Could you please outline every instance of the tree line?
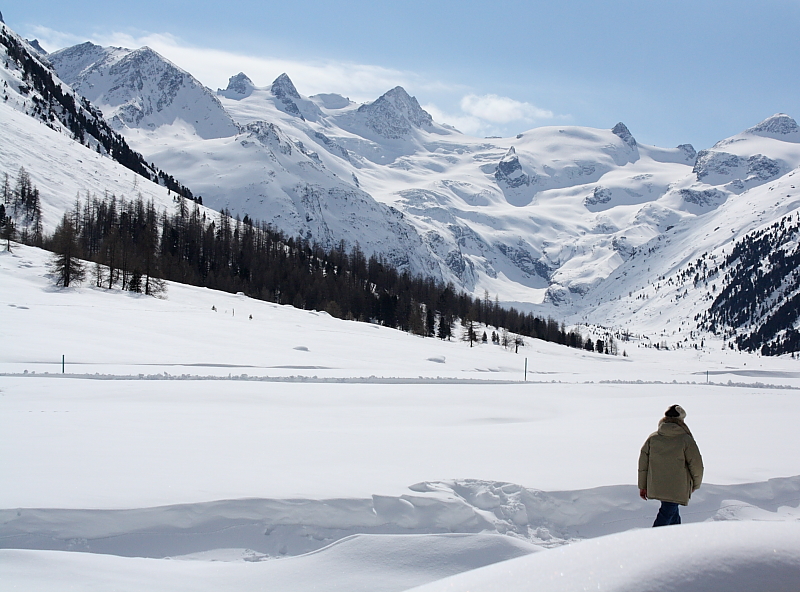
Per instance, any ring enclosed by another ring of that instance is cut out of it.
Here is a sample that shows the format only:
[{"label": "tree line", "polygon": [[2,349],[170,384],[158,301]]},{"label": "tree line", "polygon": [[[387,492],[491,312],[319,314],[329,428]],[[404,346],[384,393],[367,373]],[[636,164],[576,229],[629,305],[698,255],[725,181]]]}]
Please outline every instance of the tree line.
[{"label": "tree line", "polygon": [[[448,339],[459,337],[472,342],[487,341],[478,328],[494,326],[493,342],[519,346],[518,336],[536,338],[584,349],[588,345],[577,331],[568,331],[557,321],[501,306],[496,298],[476,298],[455,289],[453,285],[393,268],[381,255],[366,256],[358,244],[348,248],[344,241],[328,249],[301,237],[288,237],[265,222],[231,215],[226,209],[216,215],[177,195],[172,211],[157,209],[152,201],[88,195],[77,199],[72,210],[64,214],[54,234],[41,237],[39,245],[54,252],[53,273],[56,282],[64,287],[87,279],[98,287],[123,289],[157,296],[165,291],[164,279],[231,292],[242,292],[251,297],[306,309],[323,310],[338,318],[378,323],[420,335]],[[453,335],[457,322],[463,326],[463,335]]]}]

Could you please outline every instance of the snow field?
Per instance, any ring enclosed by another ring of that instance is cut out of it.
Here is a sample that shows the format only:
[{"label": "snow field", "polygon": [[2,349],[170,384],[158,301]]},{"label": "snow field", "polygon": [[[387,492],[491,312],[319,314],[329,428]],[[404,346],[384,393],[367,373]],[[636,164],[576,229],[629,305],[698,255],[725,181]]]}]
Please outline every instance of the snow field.
[{"label": "snow field", "polygon": [[[649,574],[662,578],[662,555],[680,560],[684,549],[721,549],[690,569],[713,582],[746,552],[716,541],[742,540],[760,577],[793,577],[791,552],[786,563],[769,563],[766,541],[796,540],[800,504],[800,439],[793,419],[800,410],[798,362],[787,358],[767,359],[714,349],[664,352],[628,347],[629,358],[591,354],[531,340],[517,355],[496,347],[418,338],[397,331],[198,288],[170,284],[166,300],[92,288],[54,289],[46,278],[46,253],[18,246],[12,254],[0,253],[0,339],[11,346],[0,348],[0,469],[7,484],[0,492],[0,566],[4,580],[25,590],[78,589],[242,589],[403,590],[543,547],[561,547],[537,554],[518,572],[537,581],[556,568],[568,578],[550,589],[572,589],[595,576],[621,590]],[[736,537],[716,534],[728,525],[686,525],[669,536],[647,530],[623,532],[650,525],[658,505],[637,499],[635,481],[638,450],[668,404],[682,403],[707,465],[706,482],[683,513],[685,522],[742,521]],[[662,552],[641,559],[639,571],[619,573],[606,569],[614,558],[648,545]],[[502,571],[475,570],[465,587],[487,591],[506,585]],[[581,551],[577,539],[602,536],[595,551]],[[756,531],[764,520],[783,523],[762,537]],[[61,353],[67,353],[67,374],[61,376]],[[529,361],[528,384],[522,373],[524,357]],[[188,562],[155,559],[180,556],[194,559]],[[466,580],[442,580],[441,586],[457,585]],[[679,538],[694,535],[694,547]],[[609,559],[595,562],[581,553]]]}]

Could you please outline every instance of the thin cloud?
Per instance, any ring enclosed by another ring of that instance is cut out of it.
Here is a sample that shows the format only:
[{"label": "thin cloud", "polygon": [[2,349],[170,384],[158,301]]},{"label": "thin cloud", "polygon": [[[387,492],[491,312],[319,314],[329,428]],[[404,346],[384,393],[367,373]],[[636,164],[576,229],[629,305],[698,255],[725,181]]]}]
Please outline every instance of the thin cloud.
[{"label": "thin cloud", "polygon": [[482,95],[468,94],[461,99],[460,106],[464,112],[483,120],[499,124],[506,124],[517,121],[531,123],[542,120],[554,119],[555,115],[552,111],[542,109],[530,103],[518,101],[507,97],[502,97],[494,94]]},{"label": "thin cloud", "polygon": [[448,113],[432,103],[422,105],[422,108],[428,112],[436,122],[453,126],[458,130],[465,134],[477,136],[486,134],[486,125],[480,118],[465,114],[454,114]]},{"label": "thin cloud", "polygon": [[569,117],[556,115],[552,111],[539,108],[532,104],[492,94],[485,95],[467,94],[459,102],[460,113],[447,112],[431,102],[423,106],[437,122],[449,124],[464,133],[475,136],[508,136],[543,121],[556,119],[561,120]]}]

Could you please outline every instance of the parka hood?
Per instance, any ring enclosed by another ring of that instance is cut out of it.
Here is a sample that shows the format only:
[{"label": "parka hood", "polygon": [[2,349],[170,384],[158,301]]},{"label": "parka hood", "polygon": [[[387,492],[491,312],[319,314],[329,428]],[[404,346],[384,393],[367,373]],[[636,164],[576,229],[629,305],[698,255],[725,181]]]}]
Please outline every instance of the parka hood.
[{"label": "parka hood", "polygon": [[686,434],[691,435],[691,433],[687,425],[681,420],[677,418],[667,418],[665,417],[659,421],[657,433],[664,436],[678,436]]}]

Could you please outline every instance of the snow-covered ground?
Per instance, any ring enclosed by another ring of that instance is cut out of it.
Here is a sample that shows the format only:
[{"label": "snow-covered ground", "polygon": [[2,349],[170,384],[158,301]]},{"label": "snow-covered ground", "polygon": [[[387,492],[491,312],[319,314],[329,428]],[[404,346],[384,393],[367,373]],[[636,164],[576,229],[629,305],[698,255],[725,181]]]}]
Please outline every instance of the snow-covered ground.
[{"label": "snow-covered ground", "polygon": [[[398,331],[199,288],[170,284],[166,300],[88,287],[55,289],[46,276],[47,253],[20,246],[0,254],[0,442],[0,577],[12,589],[148,590],[402,590],[461,574],[431,585],[433,590],[497,590],[539,581],[543,589],[572,590],[599,582],[612,590],[645,589],[648,578],[665,578],[670,564],[687,565],[681,590],[737,590],[749,580],[738,576],[744,564],[775,590],[796,590],[800,577],[800,437],[794,420],[800,411],[800,362],[789,358],[765,358],[724,350],[714,341],[703,350],[660,351],[620,342],[628,356],[604,356],[531,340],[516,354],[497,346],[419,338]],[[706,482],[683,512],[684,521],[700,524],[655,532],[648,529],[658,504],[639,501],[635,485],[637,451],[667,405],[682,403],[706,462]],[[621,558],[636,564],[629,570],[615,569]]]}]

